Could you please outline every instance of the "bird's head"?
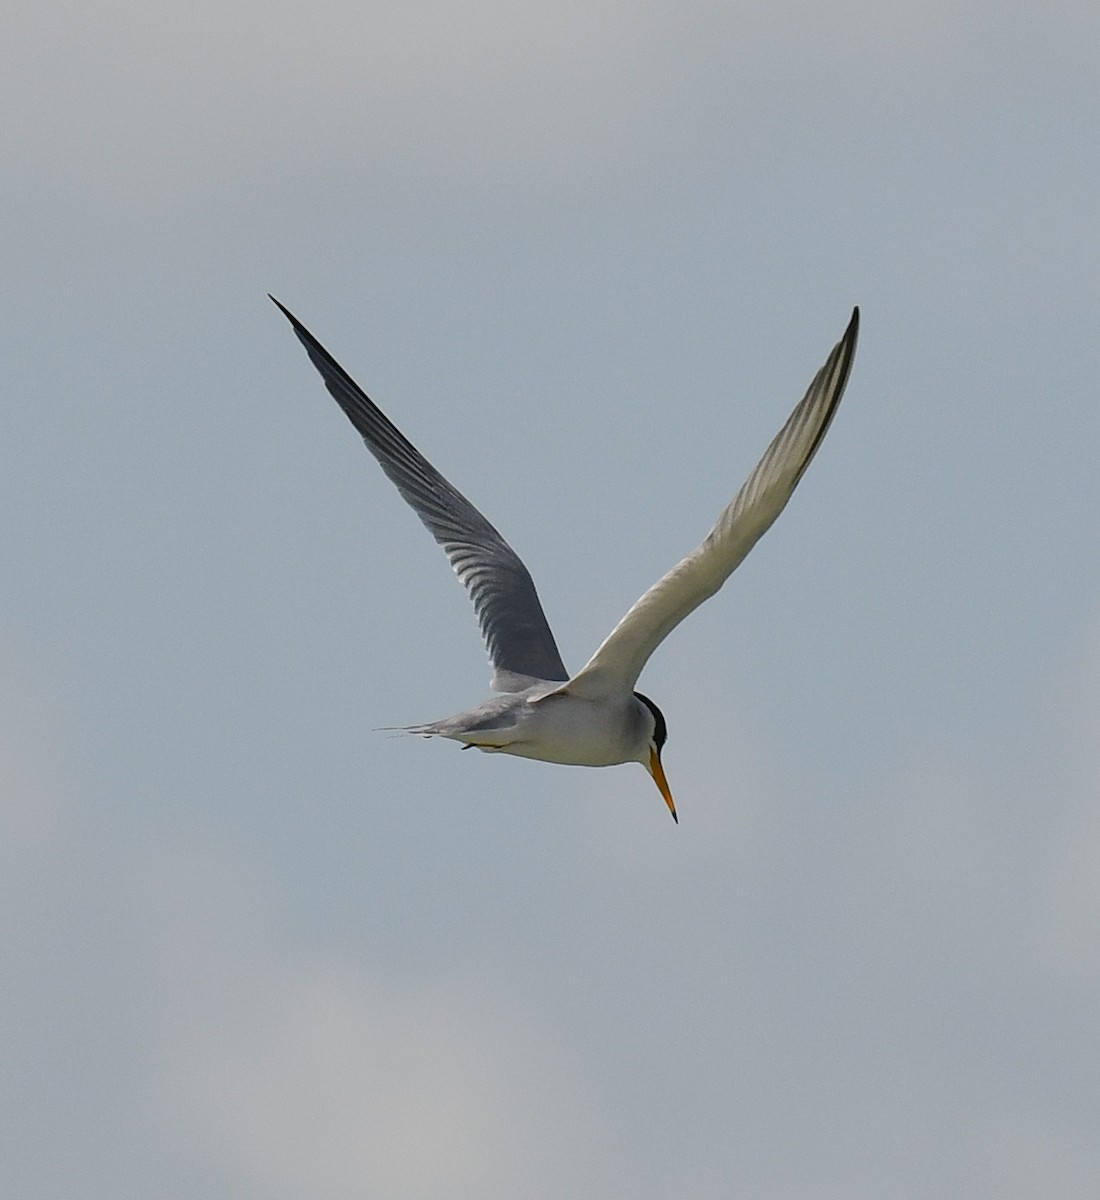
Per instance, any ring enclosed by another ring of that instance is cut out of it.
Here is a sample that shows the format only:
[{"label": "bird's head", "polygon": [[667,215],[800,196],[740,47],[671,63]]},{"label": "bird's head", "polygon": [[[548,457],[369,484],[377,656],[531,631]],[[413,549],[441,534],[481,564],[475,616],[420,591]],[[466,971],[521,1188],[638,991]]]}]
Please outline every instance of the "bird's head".
[{"label": "bird's head", "polygon": [[667,725],[663,714],[653,701],[640,693],[635,692],[634,697],[641,703],[647,723],[648,733],[639,759],[652,776],[665,801],[674,820],[678,823],[678,818],[673,798],[661,762],[661,751],[667,739]]}]

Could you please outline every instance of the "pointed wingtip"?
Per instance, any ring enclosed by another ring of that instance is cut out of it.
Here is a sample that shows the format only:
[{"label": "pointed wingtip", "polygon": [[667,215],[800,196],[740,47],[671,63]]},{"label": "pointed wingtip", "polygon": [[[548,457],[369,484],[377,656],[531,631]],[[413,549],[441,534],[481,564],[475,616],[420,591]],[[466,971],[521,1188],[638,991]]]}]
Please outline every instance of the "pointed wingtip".
[{"label": "pointed wingtip", "polygon": [[268,292],[268,296],[289,321],[297,337],[309,353],[315,364],[327,381],[328,375],[318,358],[323,359],[337,372],[343,374],[342,368],[339,367],[324,348],[295,315],[280,301]]},{"label": "pointed wingtip", "polygon": [[297,325],[298,323],[296,319],[290,311],[275,297],[271,293],[267,293],[268,297],[292,323],[292,324]]}]

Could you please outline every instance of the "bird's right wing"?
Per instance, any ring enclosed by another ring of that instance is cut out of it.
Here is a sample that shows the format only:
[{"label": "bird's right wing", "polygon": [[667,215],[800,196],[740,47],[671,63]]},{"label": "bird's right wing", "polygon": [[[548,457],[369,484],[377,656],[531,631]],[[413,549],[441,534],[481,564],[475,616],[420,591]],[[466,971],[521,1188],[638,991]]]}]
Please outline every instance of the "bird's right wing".
[{"label": "bird's right wing", "polygon": [[385,472],[446,553],[452,567],[470,595],[494,671],[492,686],[501,691],[519,691],[537,680],[566,680],[568,676],[528,570],[495,528],[404,437],[297,318],[278,301],[271,297],[289,321],[332,394]]},{"label": "bird's right wing", "polygon": [[854,356],[860,315],[856,308],[845,333],[778,435],[701,545],[664,576],[635,603],[581,671],[560,690],[576,695],[596,697],[631,690],[650,655],[678,623],[717,591],[782,511],[823,439],[843,394]]}]

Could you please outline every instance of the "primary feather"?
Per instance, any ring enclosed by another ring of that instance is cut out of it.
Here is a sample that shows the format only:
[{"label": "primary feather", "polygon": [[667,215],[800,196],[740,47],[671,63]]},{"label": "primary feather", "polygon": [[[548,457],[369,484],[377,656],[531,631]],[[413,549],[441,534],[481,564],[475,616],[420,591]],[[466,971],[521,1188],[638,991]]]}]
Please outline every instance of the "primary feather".
[{"label": "primary feather", "polygon": [[494,670],[492,686],[499,691],[521,691],[535,680],[565,681],[568,676],[530,575],[522,561],[491,523],[418,452],[317,340],[279,300],[270,297],[288,319],[328,389],[363,438],[369,450],[445,552],[456,575],[468,591]]}]

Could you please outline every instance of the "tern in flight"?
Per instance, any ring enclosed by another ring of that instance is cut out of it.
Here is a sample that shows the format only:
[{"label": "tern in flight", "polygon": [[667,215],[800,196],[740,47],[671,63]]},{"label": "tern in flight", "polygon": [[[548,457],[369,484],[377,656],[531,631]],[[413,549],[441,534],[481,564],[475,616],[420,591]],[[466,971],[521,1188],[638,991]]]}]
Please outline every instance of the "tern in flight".
[{"label": "tern in flight", "polygon": [[777,436],[702,543],[645,592],[610,633],[580,672],[571,676],[564,665],[527,568],[494,526],[416,450],[295,316],[271,296],[288,319],[326,385],[385,472],[445,552],[456,575],[469,592],[494,671],[490,687],[498,694],[477,706],[446,719],[406,728],[409,733],[450,738],[470,747],[556,763],[598,767],[638,761],[650,772],[675,821],[676,807],[660,760],[668,729],[663,715],[654,702],[634,689],[643,667],[661,642],[693,610],[715,594],[781,512],[823,440],[842,397],[856,350],[859,314],[855,308],[846,331]]}]

